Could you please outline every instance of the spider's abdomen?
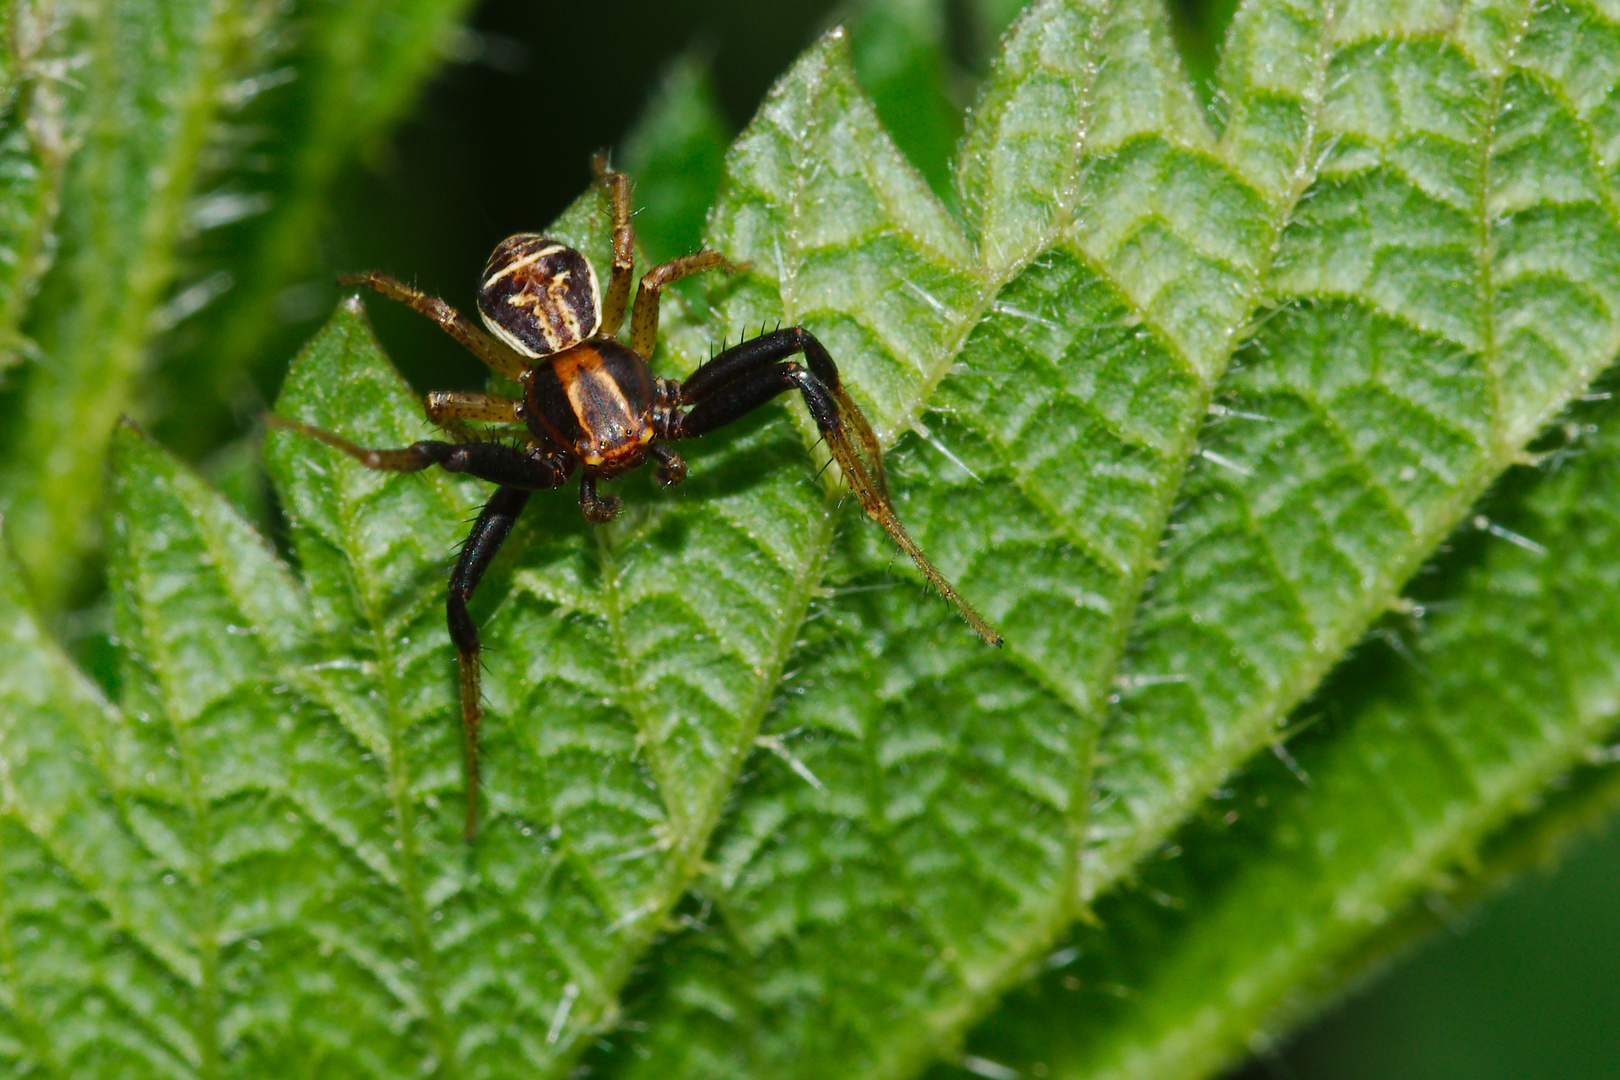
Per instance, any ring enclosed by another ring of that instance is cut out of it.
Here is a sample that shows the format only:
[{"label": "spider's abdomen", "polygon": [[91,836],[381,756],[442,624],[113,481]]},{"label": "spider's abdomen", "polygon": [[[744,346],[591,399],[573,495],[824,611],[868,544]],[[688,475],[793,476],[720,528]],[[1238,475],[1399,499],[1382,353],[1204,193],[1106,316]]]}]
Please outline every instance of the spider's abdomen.
[{"label": "spider's abdomen", "polygon": [[562,351],[536,367],[526,389],[524,414],[535,434],[572,453],[594,474],[609,477],[640,465],[655,434],[652,415],[655,393],[654,377],[646,363],[631,349],[610,339],[600,339]]},{"label": "spider's abdomen", "polygon": [[509,237],[495,248],[480,280],[478,307],[485,324],[495,336],[527,358],[538,358],[558,353],[593,337],[600,327],[600,291],[593,266],[581,253],[543,235],[526,233]]}]

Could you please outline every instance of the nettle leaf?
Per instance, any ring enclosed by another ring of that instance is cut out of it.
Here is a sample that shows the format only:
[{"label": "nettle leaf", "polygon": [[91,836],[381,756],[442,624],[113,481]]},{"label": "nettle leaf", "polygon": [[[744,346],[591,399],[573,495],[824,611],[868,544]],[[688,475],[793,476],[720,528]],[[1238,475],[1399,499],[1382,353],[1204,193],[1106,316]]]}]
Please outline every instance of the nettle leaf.
[{"label": "nettle leaf", "polygon": [[[1516,469],[1482,508],[1488,512],[1417,585],[1422,601],[1387,625],[1301,711],[1311,729],[1290,744],[1286,758],[1255,767],[1175,838],[1176,857],[1147,864],[1139,886],[1100,903],[1095,927],[1081,929],[1056,955],[1060,969],[1040,980],[1038,996],[1021,992],[973,1041],[972,1053],[1031,1075],[1120,1078],[1211,1075],[1394,949],[1500,874],[1545,860],[1550,847],[1612,814],[1620,798],[1613,767],[1562,780],[1573,768],[1610,762],[1609,741],[1620,719],[1614,679],[1620,660],[1614,605],[1620,573],[1612,554],[1620,540],[1620,410],[1605,390],[1605,400],[1578,406],[1545,474]],[[1528,829],[1496,840],[1504,825],[1544,799]]]},{"label": "nettle leaf", "polygon": [[[795,1048],[819,1041],[839,1065],[854,1074],[910,1072],[938,1053],[938,1031],[954,1031],[1013,980],[1073,916],[1089,757],[1123,636],[1229,342],[1249,312],[1240,304],[1272,240],[1257,197],[1216,170],[1161,20],[1148,11],[1038,7],[1015,27],[966,138],[963,196],[980,234],[979,272],[950,294],[935,286],[927,311],[946,311],[942,351],[954,357],[895,456],[934,479],[909,493],[900,508],[936,555],[1016,638],[1001,655],[975,648],[913,593],[887,586],[889,558],[863,534],[849,534],[848,598],[812,624],[770,724],[822,787],[764,768],[740,788],[737,809],[716,838],[714,909],[730,934],[692,937],[653,1006],[683,1014],[636,1043],[664,1036],[648,1065],[675,1056],[695,1073],[753,1074],[794,1068]],[[1120,221],[1099,214],[1072,228],[1081,204],[1120,208],[1146,185],[1149,199]],[[916,273],[891,289],[891,304],[921,293]],[[1235,232],[1222,237],[1210,203],[1234,210]],[[1082,167],[1081,132],[1099,140],[1100,161]],[[810,209],[829,200],[778,184]],[[780,126],[769,104],[755,130]],[[851,335],[838,355],[858,354],[864,343]],[[1127,62],[1102,63],[1105,41]],[[722,947],[727,936],[741,939],[743,956]]]},{"label": "nettle leaf", "polygon": [[[459,732],[444,703],[454,700],[454,667],[443,630],[445,567],[479,502],[478,486],[438,476],[390,476],[367,472],[293,434],[276,433],[266,450],[291,523],[293,543],[314,599],[313,621],[331,659],[318,667],[325,698],[372,773],[355,784],[375,804],[346,807],[342,829],[356,868],[363,872],[374,853],[387,859],[386,903],[364,913],[363,956],[384,963],[374,983],[412,1016],[417,1060],[437,1059],[482,1076],[559,1064],[611,1007],[615,990],[672,886],[660,878],[662,841],[671,829],[628,716],[593,679],[610,679],[614,670],[607,626],[515,590],[516,568],[499,569],[477,612],[490,642],[485,754],[486,823],[475,854],[460,839],[462,792]],[[426,435],[419,405],[377,350],[353,300],[291,371],[277,409],[372,445],[401,445]],[[532,548],[528,558],[548,567],[548,583],[565,590],[581,573],[596,576],[587,552],[553,534],[554,549]],[[510,594],[493,619],[488,602],[504,585]],[[532,722],[555,711],[573,718],[564,726]]]},{"label": "nettle leaf", "polygon": [[187,207],[225,88],[253,66],[267,44],[260,31],[273,6],[261,0],[231,4],[117,4],[92,16],[80,10],[41,12],[80,60],[71,77],[81,85],[74,123],[80,135],[64,185],[62,214],[56,226],[61,252],[22,325],[41,353],[41,362],[23,369],[21,384],[9,400],[0,486],[9,505],[12,541],[40,602],[58,608],[75,590],[80,558],[97,543],[95,507],[107,440],[118,417],[130,409],[145,362],[152,326],[174,274],[177,245],[185,228]]},{"label": "nettle leaf", "polygon": [[[222,157],[245,165],[222,176],[207,176],[191,210],[197,232],[184,247],[178,295],[207,299],[199,310],[178,312],[183,317],[163,345],[164,356],[151,392],[160,435],[179,452],[190,457],[216,445],[232,412],[243,412],[243,398],[259,402],[248,376],[271,365],[279,373],[287,354],[328,312],[339,294],[319,247],[331,233],[334,186],[383,140],[391,126],[408,114],[420,91],[452,51],[469,0],[352,0],[285,7],[266,30],[279,44],[274,66],[241,79],[222,104]],[[198,423],[198,395],[205,390],[216,399],[213,424]]]},{"label": "nettle leaf", "polygon": [[[1222,79],[1229,120],[1218,139],[1203,131],[1155,10],[1039,4],[1016,25],[971,121],[960,164],[963,199],[993,291],[903,454],[941,443],[940,475],[959,462],[974,479],[947,514],[958,537],[981,521],[994,527],[964,578],[1006,628],[1025,686],[915,632],[889,640],[868,690],[859,675],[885,626],[906,625],[907,610],[812,627],[772,719],[825,792],[762,773],[746,779],[716,841],[711,930],[675,945],[639,1014],[650,1034],[624,1037],[665,1073],[672,1058],[693,1075],[909,1075],[1022,975],[1089,900],[1109,890],[1234,768],[1259,749],[1521,447],[1615,353],[1613,215],[1607,204],[1606,82],[1564,58],[1572,41],[1599,39],[1596,13],[1534,9],[1460,16],[1448,8],[1305,10],[1251,4],[1235,28]],[[1005,557],[1016,571],[982,586],[984,569]]]},{"label": "nettle leaf", "polygon": [[200,969],[188,946],[185,913],[169,903],[162,881],[168,866],[136,842],[127,821],[133,806],[107,780],[117,714],[31,617],[12,558],[0,554],[0,635],[9,661],[0,667],[0,985],[0,1058],[15,1072],[25,1063],[65,1076],[82,1060],[100,1059],[104,1075],[175,1075],[186,1071],[195,1055],[186,1017]]},{"label": "nettle leaf", "polygon": [[[1567,60],[1568,41],[1606,26],[1595,11],[1527,6],[1506,11],[1403,10],[1387,26],[1359,7],[1317,27],[1324,77],[1299,68],[1296,117],[1276,105],[1283,68],[1265,68],[1240,47],[1223,61],[1228,96],[1267,100],[1235,121],[1226,139],[1247,147],[1275,141],[1280,128],[1318,128],[1315,178],[1279,243],[1266,316],[1237,352],[1160,557],[1165,567],[1145,595],[1104,737],[1108,757],[1096,783],[1105,804],[1091,826],[1099,846],[1088,858],[1084,893],[1094,895],[1117,878],[1234,765],[1274,738],[1276,728],[1534,433],[1611,360],[1620,335],[1616,231],[1605,153],[1608,92]],[[1281,11],[1255,4],[1239,19],[1234,41],[1264,40],[1268,22],[1294,22]]]},{"label": "nettle leaf", "polygon": [[[1585,481],[1563,481],[1473,537],[1590,533],[1566,565],[1482,554],[1458,571],[1462,614],[1416,642],[1446,676],[1397,678],[1346,727],[1319,726],[1300,752],[1323,797],[1290,802],[1274,833],[1188,826],[1199,860],[1157,858],[1174,831],[1254,755],[1462,521],[1488,486],[1613,356],[1617,344],[1612,77],[1620,52],[1612,16],[1587,8],[1249,4],[1239,15],[1220,71],[1218,132],[1195,100],[1160,9],[1144,2],[1045,0],[1014,23],[963,130],[953,212],[895,146],[857,82],[845,33],[835,30],[800,58],[728,153],[704,239],[749,268],[711,282],[706,314],[669,297],[655,367],[672,378],[761,326],[802,322],[826,343],[886,445],[897,511],[924,548],[1008,639],[1002,651],[978,643],[851,503],[794,398],[684,448],[691,479],[667,493],[639,474],[617,485],[627,510],[611,527],[587,527],[569,489],[537,494],[472,601],[485,643],[484,830],[466,849],[454,661],[444,628],[445,572],[487,488],[439,473],[380,475],[296,433],[273,431],[265,448],[298,568],[289,569],[225,502],[130,427],[115,438],[112,571],[122,699],[108,705],[44,639],[9,573],[0,575],[0,628],[30,679],[0,677],[0,1061],[66,1075],[251,1075],[329,1065],[342,1073],[564,1076],[580,1065],[610,1075],[905,1077],[954,1052],[970,1027],[1088,917],[1101,921],[1098,980],[1113,957],[1153,996],[1119,1016],[1118,1039],[1050,1049],[1024,1030],[1018,1062],[1105,1071],[1112,1049],[1195,1074],[1223,1058],[1292,991],[1372,938],[1378,920],[1345,918],[1335,899],[1394,906],[1502,821],[1612,722],[1602,687],[1612,620],[1543,598],[1603,588],[1604,516],[1578,517]],[[418,402],[377,349],[352,300],[292,365],[277,411],[369,446],[403,446],[429,433]],[[1431,764],[1388,748],[1408,716],[1470,751],[1440,829],[1402,831]],[[1601,638],[1499,739],[1482,713],[1512,684],[1512,650]],[[1264,980],[1198,963],[1247,904],[1282,908],[1299,891],[1316,906],[1240,938]],[[1336,866],[1317,840],[1389,764],[1415,794],[1343,831],[1363,859]],[[1140,945],[1120,926],[1151,923],[1123,881],[1169,874],[1184,920]],[[693,78],[664,105],[693,123],[666,143],[706,163],[716,123]],[[607,220],[590,192],[550,230],[606,266]],[[1195,1047],[1156,1035],[1228,1005],[1237,986],[1250,996]],[[1505,588],[1543,613],[1516,626],[1465,599]],[[665,238],[691,230],[690,205],[668,200]]]},{"label": "nettle leaf", "polygon": [[[659,496],[644,477],[625,485],[629,510],[612,528],[593,530],[582,520],[572,490],[538,494],[473,605],[486,642],[485,819],[470,873],[458,826],[462,798],[459,733],[444,703],[454,700],[453,663],[442,628],[445,569],[483,493],[442,476],[381,476],[300,437],[277,433],[268,449],[323,635],[339,653],[361,646],[359,660],[332,668],[333,707],[361,743],[387,767],[388,809],[411,867],[401,869],[400,933],[413,923],[432,936],[415,943],[427,995],[439,995],[423,1024],[446,1034],[437,1055],[477,1074],[507,1075],[520,1068],[561,1070],[612,1014],[618,990],[692,879],[733,777],[748,751],[818,577],[819,559],[808,541],[829,532],[836,492],[815,480],[818,464],[789,429],[760,422],[711,454],[697,446],[684,499]],[[278,410],[370,445],[401,445],[426,434],[420,410],[371,343],[355,310],[340,318],[289,376]],[[606,265],[607,222],[593,193],[551,230]],[[668,334],[658,360],[666,372],[692,368],[701,357],[683,346],[693,333],[676,303],[664,314]],[[794,521],[794,529],[759,529],[753,522]]]},{"label": "nettle leaf", "polygon": [[22,360],[31,350],[19,327],[40,281],[55,256],[54,225],[59,211],[64,170],[73,147],[82,135],[70,113],[77,104],[80,87],[62,77],[73,64],[71,50],[82,45],[83,26],[75,22],[70,29],[66,13],[49,6],[20,4],[0,16],[0,28],[10,44],[0,62],[0,372]]}]

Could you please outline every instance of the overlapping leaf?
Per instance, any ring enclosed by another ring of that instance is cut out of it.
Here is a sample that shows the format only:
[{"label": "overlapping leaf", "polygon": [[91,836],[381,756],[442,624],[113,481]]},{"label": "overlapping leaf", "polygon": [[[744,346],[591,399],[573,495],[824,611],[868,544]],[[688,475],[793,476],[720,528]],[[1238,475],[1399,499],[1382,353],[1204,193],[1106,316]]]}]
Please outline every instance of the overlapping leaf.
[{"label": "overlapping leaf", "polygon": [[[0,194],[7,196],[0,232],[8,270],[0,276],[0,328],[6,350],[21,347],[38,362],[12,373],[0,442],[0,496],[10,508],[13,542],[37,601],[54,610],[82,597],[86,558],[98,543],[96,511],[107,440],[119,415],[202,408],[205,390],[218,395],[208,413],[224,416],[224,389],[238,390],[241,365],[260,341],[287,280],[307,258],[326,189],[355,146],[395,117],[438,57],[444,29],[465,0],[425,0],[381,19],[368,5],[314,5],[308,14],[265,0],[85,5],[36,0],[18,5],[7,45],[18,53],[21,90],[0,139]],[[242,284],[203,360],[166,380],[153,377],[158,345],[179,323]],[[213,248],[198,238],[232,223],[238,227]],[[266,115],[247,111],[273,90],[278,104]],[[268,177],[257,164],[280,152]],[[46,254],[60,253],[42,283]]]},{"label": "overlapping leaf", "polygon": [[[113,5],[96,17],[57,26],[84,64],[72,77],[83,85],[82,145],[63,192],[65,211],[60,223],[61,254],[27,326],[44,356],[10,402],[1,485],[11,506],[12,540],[41,600],[55,607],[74,586],[77,556],[94,544],[96,485],[113,423],[132,401],[156,310],[170,282],[191,188],[226,84],[241,75],[235,64],[267,44],[260,31],[272,5],[250,4]],[[69,13],[64,6],[56,16],[65,23]]]},{"label": "overlapping leaf", "polygon": [[[191,456],[220,437],[226,418],[242,410],[244,396],[258,404],[248,378],[271,366],[279,374],[287,356],[329,310],[338,294],[319,246],[332,229],[334,187],[378,148],[390,127],[408,114],[419,92],[446,57],[459,51],[458,25],[470,4],[465,0],[358,0],[354,2],[295,5],[277,12],[282,18],[266,30],[279,44],[274,66],[245,74],[221,102],[220,158],[244,164],[223,174],[205,173],[190,210],[198,232],[184,248],[179,295],[196,301],[176,312],[183,320],[164,345],[151,414],[162,421],[156,430],[180,453]],[[216,426],[200,423],[191,408],[176,408],[205,389],[219,403],[209,410]]]}]

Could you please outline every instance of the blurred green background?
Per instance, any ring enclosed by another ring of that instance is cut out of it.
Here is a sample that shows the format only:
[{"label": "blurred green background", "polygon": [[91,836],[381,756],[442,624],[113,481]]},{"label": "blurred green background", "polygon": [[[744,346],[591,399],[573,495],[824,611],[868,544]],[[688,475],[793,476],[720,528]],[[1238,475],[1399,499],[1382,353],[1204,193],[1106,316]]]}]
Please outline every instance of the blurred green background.
[{"label": "blurred green background", "polygon": [[1620,920],[1620,831],[1611,824],[1604,834],[1580,845],[1549,874],[1533,873],[1500,895],[1468,911],[1436,910],[1440,922],[1447,926],[1412,955],[1280,1047],[1261,1053],[1235,1075],[1243,1080],[1435,1077],[1505,1078],[1602,1078],[1620,1075]]}]

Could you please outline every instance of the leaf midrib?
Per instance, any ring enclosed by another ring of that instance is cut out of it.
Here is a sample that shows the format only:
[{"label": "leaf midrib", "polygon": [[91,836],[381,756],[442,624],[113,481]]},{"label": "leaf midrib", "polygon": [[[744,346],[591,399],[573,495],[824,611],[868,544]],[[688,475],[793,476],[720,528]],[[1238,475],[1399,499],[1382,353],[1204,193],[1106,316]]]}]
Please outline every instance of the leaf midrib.
[{"label": "leaf midrib", "polygon": [[[447,1075],[461,1076],[462,1065],[442,996],[437,960],[429,928],[411,776],[404,735],[411,721],[402,708],[395,654],[385,614],[379,608],[380,587],[356,540],[363,532],[359,520],[364,499],[339,498],[335,500],[344,555],[358,581],[357,593],[374,652],[387,724],[387,760],[389,798],[398,828],[399,871],[397,885],[404,900],[411,931],[411,946],[419,975],[418,981],[441,1062]],[[364,482],[379,487],[387,481],[365,477]]]},{"label": "leaf midrib", "polygon": [[1493,151],[1505,89],[1532,15],[1534,3],[1523,2],[1522,17],[1515,19],[1512,32],[1501,56],[1500,67],[1490,73],[1491,83],[1486,106],[1489,119],[1484,132],[1478,140],[1479,154],[1477,169],[1479,193],[1475,211],[1476,244],[1475,261],[1484,296],[1480,351],[1487,370],[1490,411],[1490,457],[1502,457],[1511,452],[1506,442],[1512,437],[1505,425],[1503,375],[1496,337],[1496,295],[1493,263],[1492,224],[1490,210]]},{"label": "leaf midrib", "polygon": [[219,921],[216,875],[203,797],[197,755],[190,736],[190,724],[196,717],[187,717],[187,698],[174,687],[170,666],[155,655],[161,647],[152,645],[152,628],[165,625],[161,615],[150,603],[152,579],[144,558],[132,551],[128,569],[135,584],[133,600],[152,654],[148,674],[156,681],[162,700],[164,718],[174,745],[182,782],[185,810],[191,829],[190,841],[194,861],[187,866],[192,893],[193,939],[199,967],[197,984],[198,1015],[189,1019],[188,1027],[197,1039],[200,1056],[199,1071],[205,1077],[218,1077],[221,1066],[219,1019]]}]

